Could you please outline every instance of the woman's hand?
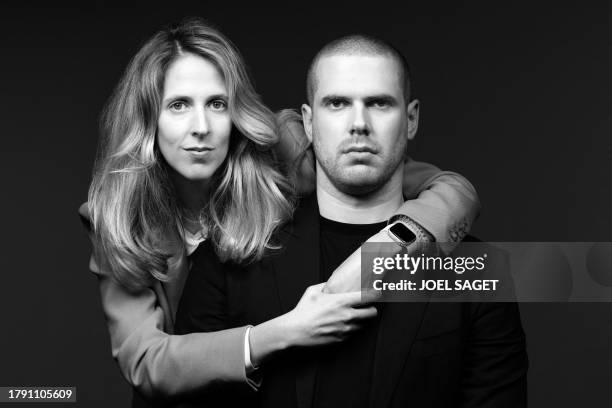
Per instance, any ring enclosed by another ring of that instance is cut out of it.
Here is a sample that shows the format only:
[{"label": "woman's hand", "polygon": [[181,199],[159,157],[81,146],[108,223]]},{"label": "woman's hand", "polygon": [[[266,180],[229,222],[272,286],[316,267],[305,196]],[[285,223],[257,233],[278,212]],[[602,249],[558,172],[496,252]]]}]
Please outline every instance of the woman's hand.
[{"label": "woman's hand", "polygon": [[362,292],[355,292],[332,294],[324,293],[322,290],[325,284],[324,283],[308,287],[295,308],[287,314],[287,328],[290,335],[290,343],[295,346],[314,346],[343,341],[353,332],[361,327],[367,320],[376,316],[377,312],[376,308],[372,306],[366,307],[360,307],[367,303],[367,299],[362,299]]},{"label": "woman's hand", "polygon": [[369,302],[369,299],[362,299],[361,292],[330,294],[322,291],[325,284],[321,283],[307,288],[299,302],[293,310],[283,315],[256,326],[250,332],[251,361],[257,366],[269,356],[277,351],[296,346],[305,347],[316,346],[339,342],[345,339],[353,332],[361,327],[367,320],[377,316],[376,307],[359,307]]}]

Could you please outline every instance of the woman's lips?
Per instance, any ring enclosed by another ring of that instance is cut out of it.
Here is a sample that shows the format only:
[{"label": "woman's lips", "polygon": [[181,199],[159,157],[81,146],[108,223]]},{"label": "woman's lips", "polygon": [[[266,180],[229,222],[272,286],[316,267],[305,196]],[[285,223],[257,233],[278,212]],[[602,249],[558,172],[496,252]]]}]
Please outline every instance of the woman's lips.
[{"label": "woman's lips", "polygon": [[192,152],[204,152],[208,151],[213,150],[213,148],[208,146],[204,146],[202,147],[191,147],[183,149]]},{"label": "woman's lips", "polygon": [[208,146],[200,147],[195,146],[197,147],[193,147],[185,148],[184,150],[195,159],[202,159],[206,158],[211,151],[215,149],[213,148]]}]

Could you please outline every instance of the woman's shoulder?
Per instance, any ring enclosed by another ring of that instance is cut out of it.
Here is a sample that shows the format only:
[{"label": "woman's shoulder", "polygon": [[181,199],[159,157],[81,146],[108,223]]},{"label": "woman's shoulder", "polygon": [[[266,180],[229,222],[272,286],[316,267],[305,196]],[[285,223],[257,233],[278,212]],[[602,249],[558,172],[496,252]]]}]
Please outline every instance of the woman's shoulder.
[{"label": "woman's shoulder", "polygon": [[92,228],[88,202],[83,202],[78,209],[78,211],[79,217],[83,225],[87,230],[87,231],[91,231]]}]

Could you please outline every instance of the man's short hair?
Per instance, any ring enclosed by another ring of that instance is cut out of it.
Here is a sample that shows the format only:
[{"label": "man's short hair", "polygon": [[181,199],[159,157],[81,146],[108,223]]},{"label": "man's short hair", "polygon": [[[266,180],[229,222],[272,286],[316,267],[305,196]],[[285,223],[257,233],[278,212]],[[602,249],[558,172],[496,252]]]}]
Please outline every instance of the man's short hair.
[{"label": "man's short hair", "polygon": [[410,70],[406,58],[394,47],[386,41],[370,36],[362,34],[354,34],[339,38],[325,45],[314,57],[309,67],[307,75],[307,95],[308,103],[312,106],[316,85],[316,68],[319,61],[324,57],[336,55],[353,55],[376,56],[388,56],[395,60],[400,68],[400,79],[403,83],[403,88],[404,98],[407,103],[411,100],[411,89]]}]

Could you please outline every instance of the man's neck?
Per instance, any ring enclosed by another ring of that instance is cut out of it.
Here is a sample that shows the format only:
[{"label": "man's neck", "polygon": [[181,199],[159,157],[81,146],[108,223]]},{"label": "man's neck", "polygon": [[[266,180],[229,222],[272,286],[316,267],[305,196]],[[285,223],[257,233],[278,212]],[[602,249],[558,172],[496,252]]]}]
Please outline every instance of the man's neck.
[{"label": "man's neck", "polygon": [[357,196],[347,194],[339,190],[328,180],[323,171],[317,168],[317,198],[320,214],[325,218],[335,221],[350,224],[371,224],[388,220],[403,203],[402,186],[402,172],[396,172],[386,184],[379,189],[369,194]]}]

